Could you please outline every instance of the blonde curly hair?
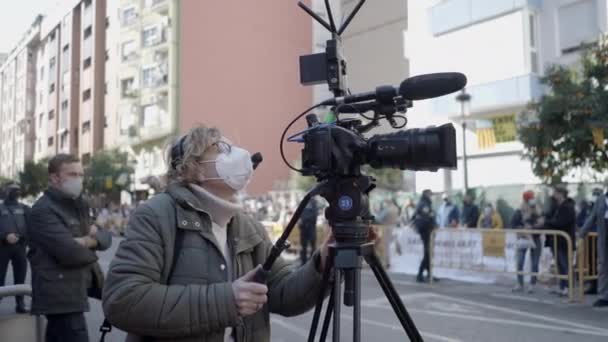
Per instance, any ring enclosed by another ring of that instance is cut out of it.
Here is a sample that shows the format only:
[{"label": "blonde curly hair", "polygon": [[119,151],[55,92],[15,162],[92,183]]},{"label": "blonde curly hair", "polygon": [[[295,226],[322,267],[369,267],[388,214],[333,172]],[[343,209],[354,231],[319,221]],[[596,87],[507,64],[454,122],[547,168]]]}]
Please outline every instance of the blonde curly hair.
[{"label": "blonde curly hair", "polygon": [[207,149],[218,142],[222,140],[222,135],[218,128],[201,125],[190,129],[189,132],[172,140],[167,147],[166,158],[168,167],[167,176],[168,183],[184,182],[189,183],[197,180],[202,156]]}]

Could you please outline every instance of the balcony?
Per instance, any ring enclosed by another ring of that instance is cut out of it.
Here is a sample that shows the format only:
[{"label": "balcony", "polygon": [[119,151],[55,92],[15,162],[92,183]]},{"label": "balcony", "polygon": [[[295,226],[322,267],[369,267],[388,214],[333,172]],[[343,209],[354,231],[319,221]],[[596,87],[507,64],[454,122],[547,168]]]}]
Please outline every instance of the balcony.
[{"label": "balcony", "polygon": [[542,0],[446,0],[430,8],[429,13],[432,33],[436,36],[469,26],[479,22],[503,15],[525,8],[542,8]]},{"label": "balcony", "polygon": [[[539,77],[533,74],[529,74],[521,76],[472,86],[466,88],[467,92],[471,95],[471,112],[472,114],[496,111],[507,108],[514,108],[526,106],[529,102],[538,100],[544,94],[544,89],[540,82]],[[456,94],[452,94],[431,100],[433,114],[455,118],[461,115],[460,104],[455,100]]]},{"label": "balcony", "polygon": [[145,8],[157,13],[164,14],[168,14],[169,12],[169,5],[170,1],[168,0],[145,0]]}]

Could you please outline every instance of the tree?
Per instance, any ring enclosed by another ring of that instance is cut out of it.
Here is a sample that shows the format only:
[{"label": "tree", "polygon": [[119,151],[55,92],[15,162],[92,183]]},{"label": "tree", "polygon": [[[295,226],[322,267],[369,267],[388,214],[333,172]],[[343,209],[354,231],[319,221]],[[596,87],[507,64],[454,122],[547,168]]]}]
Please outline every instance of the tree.
[{"label": "tree", "polygon": [[19,173],[19,181],[21,186],[22,192],[24,196],[36,196],[46,189],[48,182],[48,161],[44,159],[37,162],[29,161],[25,163],[23,171]]},{"label": "tree", "polygon": [[529,105],[530,110],[523,114],[518,125],[519,138],[525,146],[524,157],[531,161],[534,174],[548,184],[562,183],[563,177],[575,170],[583,168],[592,170],[599,174],[605,172],[608,167],[608,155],[605,149],[606,142],[605,133],[608,126],[608,40],[603,37],[598,43],[584,46],[580,64],[575,67],[567,67],[558,65],[550,67],[541,81],[550,91],[537,102]]},{"label": "tree", "polygon": [[118,199],[121,191],[130,189],[131,181],[131,176],[134,171],[134,163],[130,161],[126,152],[120,152],[117,150],[110,150],[108,151],[101,151],[93,155],[88,165],[85,166],[85,189],[92,195],[106,194],[110,199]]}]

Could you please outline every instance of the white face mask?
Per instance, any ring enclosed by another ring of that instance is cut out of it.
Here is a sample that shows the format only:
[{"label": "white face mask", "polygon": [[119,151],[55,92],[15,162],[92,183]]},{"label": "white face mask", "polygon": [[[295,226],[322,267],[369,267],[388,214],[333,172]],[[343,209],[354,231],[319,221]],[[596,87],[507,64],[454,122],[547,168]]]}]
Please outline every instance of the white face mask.
[{"label": "white face mask", "polygon": [[229,186],[236,191],[241,191],[248,185],[253,173],[253,168],[250,153],[246,150],[238,147],[232,146],[229,152],[225,152],[218,155],[216,160],[204,161],[201,163],[215,163],[216,170],[219,177],[211,178],[206,178],[203,180],[212,180],[217,179],[222,180]]},{"label": "white face mask", "polygon": [[63,182],[60,187],[61,191],[65,193],[67,195],[73,198],[76,198],[80,196],[83,190],[83,178],[81,177],[77,177],[75,178],[71,178]]}]

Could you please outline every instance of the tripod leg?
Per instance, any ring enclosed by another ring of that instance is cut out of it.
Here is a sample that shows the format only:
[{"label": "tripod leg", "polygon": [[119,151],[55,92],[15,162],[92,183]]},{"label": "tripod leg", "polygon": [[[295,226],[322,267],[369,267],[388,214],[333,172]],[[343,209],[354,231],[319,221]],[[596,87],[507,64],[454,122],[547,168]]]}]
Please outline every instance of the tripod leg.
[{"label": "tripod leg", "polygon": [[397,316],[400,322],[411,342],[423,342],[422,338],[399,296],[390,279],[383,268],[375,252],[369,252],[365,257],[379,283]]},{"label": "tripod leg", "polygon": [[[325,267],[322,278],[321,290],[319,294],[315,308],[313,319],[310,329],[308,338],[308,342],[313,342],[316,336],[316,332],[318,325],[326,291],[331,285],[329,280],[331,272],[333,265],[333,253],[330,252],[326,267]],[[328,305],[328,313],[326,313],[326,321],[329,313],[330,307],[332,303],[331,298],[333,298],[333,288],[332,293]]]},{"label": "tripod leg", "polygon": [[333,342],[340,342],[340,326],[341,292],[342,274],[340,269],[335,269],[334,272],[335,276],[334,281],[334,287],[333,296],[334,294],[333,303],[333,309],[334,313],[333,318],[333,333],[332,337]]},{"label": "tripod leg", "polygon": [[332,289],[332,293],[329,299],[328,303],[321,333],[320,341],[324,342],[326,340],[327,334],[329,330],[329,326],[333,312],[334,298],[333,290]]},{"label": "tripod leg", "polygon": [[360,342],[361,338],[361,269],[357,267],[354,271],[355,276],[354,291],[355,291],[354,296],[354,309],[353,315],[354,313],[353,320],[353,342]]}]

